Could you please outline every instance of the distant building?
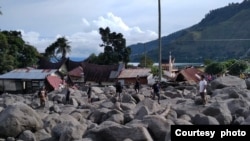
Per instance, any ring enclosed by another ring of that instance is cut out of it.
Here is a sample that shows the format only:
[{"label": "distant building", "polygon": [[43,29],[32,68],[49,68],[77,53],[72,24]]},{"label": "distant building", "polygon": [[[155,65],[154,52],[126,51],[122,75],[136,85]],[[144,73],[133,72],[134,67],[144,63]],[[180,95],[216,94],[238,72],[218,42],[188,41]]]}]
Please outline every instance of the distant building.
[{"label": "distant building", "polygon": [[45,85],[44,83],[47,76],[52,75],[57,75],[57,70],[55,69],[41,69],[27,68],[23,68],[21,69],[16,69],[2,75],[0,75],[0,91],[3,92],[22,93],[32,93],[38,90],[41,86]]},{"label": "distant building", "polygon": [[149,79],[152,79],[153,77],[154,76],[150,73],[151,71],[151,69],[145,68],[139,68],[135,69],[126,69],[122,70],[120,74],[117,78],[117,80],[121,82],[123,85],[134,84],[136,80],[137,76],[137,74],[140,78],[140,83],[143,84],[148,84]]}]

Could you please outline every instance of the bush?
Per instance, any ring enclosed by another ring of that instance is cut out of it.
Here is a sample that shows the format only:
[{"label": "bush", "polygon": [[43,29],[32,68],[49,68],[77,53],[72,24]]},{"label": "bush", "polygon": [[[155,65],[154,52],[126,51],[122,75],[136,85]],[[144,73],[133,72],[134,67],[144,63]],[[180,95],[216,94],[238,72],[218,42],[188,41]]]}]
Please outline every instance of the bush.
[{"label": "bush", "polygon": [[209,74],[214,74],[215,75],[225,73],[226,69],[226,67],[224,63],[220,62],[214,62],[210,64],[205,68],[205,72]]},{"label": "bush", "polygon": [[232,65],[232,66],[228,68],[230,76],[231,75],[238,75],[243,72],[248,68],[248,65],[246,61],[240,60],[238,61],[233,64]]}]

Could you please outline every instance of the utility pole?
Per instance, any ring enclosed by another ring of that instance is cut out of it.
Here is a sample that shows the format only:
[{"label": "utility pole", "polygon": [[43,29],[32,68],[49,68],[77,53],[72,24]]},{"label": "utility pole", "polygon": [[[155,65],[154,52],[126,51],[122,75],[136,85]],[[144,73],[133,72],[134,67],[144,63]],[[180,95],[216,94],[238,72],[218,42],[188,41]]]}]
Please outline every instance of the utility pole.
[{"label": "utility pole", "polygon": [[162,65],[161,60],[162,62],[162,58],[161,49],[162,51],[161,42],[161,0],[158,0],[158,30],[159,34],[158,32],[159,38],[158,36],[159,44],[159,61],[158,59],[159,63],[159,81],[161,81],[162,75]]},{"label": "utility pole", "polygon": [[144,68],[146,68],[146,47],[144,42]]}]

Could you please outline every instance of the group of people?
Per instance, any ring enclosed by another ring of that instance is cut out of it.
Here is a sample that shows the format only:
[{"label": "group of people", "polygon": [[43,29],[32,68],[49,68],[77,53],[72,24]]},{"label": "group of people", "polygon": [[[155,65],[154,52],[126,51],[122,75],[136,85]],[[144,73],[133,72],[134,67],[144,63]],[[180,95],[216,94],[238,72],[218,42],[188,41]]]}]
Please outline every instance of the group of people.
[{"label": "group of people", "polygon": [[[199,93],[201,97],[202,101],[203,106],[204,105],[207,103],[207,99],[206,95],[207,91],[207,81],[204,75],[202,75],[200,76],[199,87]],[[152,99],[155,99],[156,95],[158,98],[158,104],[160,104],[160,91],[161,87],[159,82],[157,79],[154,84],[152,86]],[[47,99],[47,91],[45,86],[43,86],[40,90],[38,94],[39,94],[40,101],[40,105],[41,107],[45,107],[45,103]],[[116,86],[115,84],[116,91],[116,95],[117,95],[119,100],[121,101],[121,95],[123,90],[123,86],[122,86],[120,81],[117,81]],[[134,88],[136,94],[138,94],[141,86],[140,82],[140,78],[138,75],[135,81]],[[88,103],[91,103],[92,88],[91,83],[89,83],[87,89]],[[70,104],[70,90],[68,86],[66,86],[67,91],[66,92],[65,98],[66,104]]]},{"label": "group of people", "polygon": [[[207,83],[208,83],[204,74],[203,73],[200,77],[200,80],[198,85],[199,89],[199,95],[201,96],[202,104],[205,105],[206,105],[207,101]],[[158,80],[156,80],[154,84],[152,85],[153,95],[152,93],[152,97],[154,100],[157,95],[158,98],[158,104],[160,104],[160,92],[161,86]],[[138,82],[140,82],[138,78],[139,78],[138,76],[136,80],[135,87],[136,93],[140,92],[139,91],[140,83]]]},{"label": "group of people", "polygon": [[[152,86],[153,93],[151,94],[153,94],[152,98],[155,99],[156,95],[158,98],[158,102],[160,105],[160,85],[159,81],[155,81],[155,82]],[[119,101],[121,101],[121,96],[123,88],[120,81],[117,81],[116,85],[115,86],[116,90],[116,94],[118,97]],[[139,75],[137,75],[134,85],[134,89],[137,95],[138,93],[139,95],[139,91],[141,86],[140,78]]]},{"label": "group of people", "polygon": [[[40,100],[40,107],[45,107],[46,101],[48,99],[47,96],[47,92],[48,94],[46,87],[44,86],[42,86],[38,93],[38,96]],[[70,88],[68,85],[64,85],[63,89],[65,89],[65,104],[70,104],[70,97],[71,93]],[[89,83],[87,89],[88,103],[89,103],[93,102],[91,100],[92,88],[91,83]]]}]

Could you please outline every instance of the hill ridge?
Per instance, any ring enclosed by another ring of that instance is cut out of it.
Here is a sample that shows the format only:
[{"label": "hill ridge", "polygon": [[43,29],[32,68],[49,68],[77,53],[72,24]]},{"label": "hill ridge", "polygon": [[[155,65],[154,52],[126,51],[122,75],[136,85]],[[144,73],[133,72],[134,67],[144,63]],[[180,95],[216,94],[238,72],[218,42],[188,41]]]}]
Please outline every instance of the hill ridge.
[{"label": "hill ridge", "polygon": [[[168,55],[167,54],[171,51],[173,56],[176,58],[176,62],[203,62],[207,59],[220,61],[230,59],[238,59],[245,58],[250,56],[249,48],[250,40],[250,20],[250,0],[246,0],[241,3],[231,3],[227,6],[210,11],[200,22],[188,28],[183,29],[170,34],[167,36],[162,37],[162,59],[167,59]],[[143,54],[146,52],[148,57],[152,58],[156,63],[158,60],[158,39],[151,41],[144,44],[136,44],[129,46],[132,52],[130,57],[133,62],[138,62]],[[145,46],[146,50],[142,47]]]}]

